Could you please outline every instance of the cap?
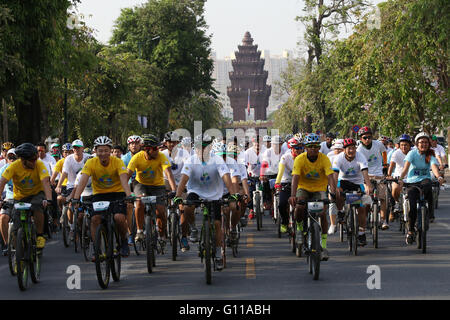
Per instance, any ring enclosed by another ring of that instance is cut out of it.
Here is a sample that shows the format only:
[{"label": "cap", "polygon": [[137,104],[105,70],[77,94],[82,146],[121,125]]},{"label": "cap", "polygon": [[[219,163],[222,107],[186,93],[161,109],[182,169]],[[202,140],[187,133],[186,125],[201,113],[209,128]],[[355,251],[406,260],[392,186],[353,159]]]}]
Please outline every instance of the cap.
[{"label": "cap", "polygon": [[436,135],[432,135],[431,139],[435,141],[437,141],[437,136]]},{"label": "cap", "polygon": [[82,141],[78,139],[76,141],[75,139],[72,143],[72,147],[84,147],[84,145]]},{"label": "cap", "polygon": [[15,150],[15,148],[12,148],[8,150],[7,155],[12,154],[16,155]]}]

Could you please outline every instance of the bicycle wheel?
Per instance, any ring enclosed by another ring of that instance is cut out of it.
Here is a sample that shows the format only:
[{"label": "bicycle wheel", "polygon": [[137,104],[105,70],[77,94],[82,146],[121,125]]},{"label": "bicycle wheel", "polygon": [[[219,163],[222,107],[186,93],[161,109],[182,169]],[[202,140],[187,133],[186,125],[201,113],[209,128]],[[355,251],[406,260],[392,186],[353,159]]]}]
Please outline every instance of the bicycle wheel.
[{"label": "bicycle wheel", "polygon": [[73,232],[73,236],[74,250],[77,254],[79,245],[78,247],[79,242],[78,242],[80,238],[78,234],[79,233],[78,218],[79,213],[78,210],[73,210],[75,211],[73,214],[73,224],[74,228]]},{"label": "bicycle wheel", "polygon": [[66,248],[69,247],[70,243],[69,236],[70,231],[70,227],[68,223],[68,218],[67,213],[68,209],[67,206],[64,206],[62,212],[62,216],[63,220],[62,225],[63,239],[64,245]]},{"label": "bicycle wheel", "polygon": [[254,203],[257,223],[257,230],[260,231],[262,227],[262,220],[261,203],[261,197],[259,192],[258,191],[255,195],[255,199]]},{"label": "bicycle wheel", "polygon": [[232,251],[233,257],[237,257],[238,253],[238,245],[240,237],[240,228],[239,224],[237,224],[236,229],[237,233],[237,237],[235,241],[233,242],[232,247]]},{"label": "bicycle wheel", "polygon": [[427,239],[426,239],[428,227],[428,219],[429,219],[428,215],[428,211],[426,207],[422,205],[421,210],[421,217],[422,221],[421,225],[422,225],[421,244],[422,253],[426,253],[427,247]]},{"label": "bicycle wheel", "polygon": [[16,276],[17,274],[17,269],[16,248],[16,238],[14,233],[12,224],[10,224],[8,230],[8,262],[10,271],[12,276]]},{"label": "bicycle wheel", "polygon": [[225,269],[226,267],[226,254],[227,240],[229,240],[227,236],[227,227],[226,229],[227,224],[227,220],[224,214],[222,214],[222,222],[221,226],[222,236],[221,243],[222,241],[222,246],[221,248],[223,256],[223,263]]},{"label": "bicycle wheel", "polygon": [[354,229],[353,231],[354,226],[353,219],[354,218],[352,214],[351,213],[347,213],[349,214],[346,214],[347,219],[346,224],[347,235],[348,245],[350,253],[354,252],[353,251],[353,242],[354,236],[353,238]]},{"label": "bicycle wheel", "polygon": [[153,231],[152,220],[150,216],[149,215],[145,215],[145,243],[146,251],[147,263],[147,267],[148,273],[152,273],[153,264],[155,255],[154,252],[154,247],[153,240],[154,236]]},{"label": "bicycle wheel", "polygon": [[374,248],[378,248],[378,235],[379,215],[379,211],[378,204],[373,204],[371,216],[372,216],[372,223],[371,228],[372,226],[372,232],[373,246]]},{"label": "bicycle wheel", "polygon": [[291,221],[290,226],[291,224],[289,237],[290,246],[290,250],[294,253],[296,252],[296,224],[292,216],[291,217]]},{"label": "bicycle wheel", "polygon": [[120,280],[121,266],[121,257],[120,252],[121,242],[119,234],[117,230],[118,229],[114,230],[113,229],[110,250],[110,254],[111,272],[113,280],[116,282]]},{"label": "bicycle wheel", "polygon": [[99,225],[96,231],[96,235],[94,244],[95,256],[95,262],[97,279],[99,284],[102,289],[106,289],[109,283],[110,277],[111,266],[108,260],[108,256],[109,246],[106,228],[102,225]]},{"label": "bicycle wheel", "polygon": [[310,268],[312,271],[314,281],[319,279],[320,270],[321,252],[322,249],[321,246],[321,237],[320,228],[314,221],[311,226],[311,251],[310,256],[311,266]]},{"label": "bicycle wheel", "polygon": [[16,241],[16,252],[17,270],[17,274],[18,284],[21,291],[25,291],[30,285],[30,263],[28,255],[27,257],[28,250],[24,232],[23,228],[19,228],[17,232]]},{"label": "bicycle wheel", "polygon": [[207,284],[211,284],[212,280],[212,272],[211,268],[212,252],[211,231],[211,227],[209,219],[206,219],[203,226],[203,240],[202,238],[203,244],[203,255],[205,272],[206,282]]},{"label": "bicycle wheel", "polygon": [[81,234],[81,245],[84,257],[86,262],[89,262],[91,258],[93,253],[91,239],[90,224],[90,220],[86,214],[83,218]]},{"label": "bicycle wheel", "polygon": [[356,256],[357,255],[358,247],[358,239],[359,227],[357,211],[355,207],[353,207],[352,210],[351,214],[353,215],[353,229],[354,231],[352,235],[353,250],[353,254]]},{"label": "bicycle wheel", "polygon": [[40,279],[41,265],[41,261],[42,251],[38,251],[36,245],[37,247],[36,240],[36,228],[34,224],[32,224],[31,227],[31,245],[29,249],[30,251],[30,271],[31,279],[33,283],[38,283]]},{"label": "bicycle wheel", "polygon": [[344,225],[343,223],[339,223],[339,238],[340,242],[343,242],[344,240]]},{"label": "bicycle wheel", "polygon": [[278,204],[279,206],[279,201],[277,196],[274,196],[274,205],[273,203],[274,209],[273,207],[274,212],[275,222],[276,222],[277,236],[279,238],[281,238],[281,218],[279,209]]},{"label": "bicycle wheel", "polygon": [[170,215],[170,236],[169,238],[171,242],[172,248],[172,261],[176,261],[177,254],[178,240],[178,221],[177,214],[173,211]]}]

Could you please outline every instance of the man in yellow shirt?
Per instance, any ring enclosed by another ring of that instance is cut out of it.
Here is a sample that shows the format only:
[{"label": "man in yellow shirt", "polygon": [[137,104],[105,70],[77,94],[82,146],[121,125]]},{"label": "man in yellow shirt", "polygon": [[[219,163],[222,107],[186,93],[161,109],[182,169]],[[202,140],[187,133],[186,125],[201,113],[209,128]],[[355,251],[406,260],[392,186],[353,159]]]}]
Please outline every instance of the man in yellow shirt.
[{"label": "man in yellow shirt", "polygon": [[[131,192],[128,183],[128,176],[124,162],[120,159],[111,155],[112,146],[112,140],[105,136],[100,136],[93,142],[97,157],[87,160],[81,172],[81,177],[73,198],[73,202],[76,210],[79,203],[79,199],[87,184],[90,176],[92,179],[93,197],[91,202],[125,200],[125,197],[131,197]],[[129,256],[129,251],[127,239],[127,232],[126,207],[125,202],[114,204],[112,208],[114,213],[114,220],[118,228],[121,239],[121,245],[120,254],[125,257]],[[94,240],[97,229],[101,222],[101,215],[94,215],[91,219],[91,235]]]},{"label": "man in yellow shirt", "polygon": [[[305,137],[306,152],[296,157],[293,168],[292,175],[291,197],[288,202],[295,208],[295,215],[297,223],[297,241],[301,244],[303,237],[303,223],[305,215],[305,206],[296,204],[298,200],[306,201],[309,200],[319,200],[326,199],[327,186],[330,185],[331,193],[336,193],[336,183],[330,160],[326,155],[319,152],[320,146],[320,139],[318,135],[311,133]],[[321,254],[322,260],[328,260],[329,256],[326,247],[328,224],[325,212],[327,212],[327,206],[324,206],[324,210],[321,214],[322,242],[322,250]]]},{"label": "man in yellow shirt", "polygon": [[[164,177],[163,173],[165,173],[174,196],[176,191],[176,184],[172,172],[170,163],[166,156],[157,148],[161,144],[154,135],[147,134],[142,136],[143,142],[143,150],[133,156],[128,165],[128,174],[130,178],[135,171],[136,173],[136,183],[134,187],[134,192],[136,196],[164,196],[166,193]],[[164,199],[158,197],[156,207],[156,211],[157,223],[159,231],[159,239],[163,242],[160,244],[164,247],[167,235],[166,234],[167,225],[166,208]],[[144,207],[141,201],[135,201],[136,208],[135,212],[136,216],[136,225],[137,227],[136,240],[143,240],[144,236],[143,232],[144,218]]]},{"label": "man in yellow shirt", "polygon": [[[54,172],[52,174],[50,181],[51,186],[56,187],[58,183],[57,184],[56,178],[62,176],[62,171],[64,163],[66,157],[72,154],[73,154],[73,149],[71,144],[69,143],[65,143],[62,147],[62,158],[58,161],[57,162],[54,168]],[[65,198],[61,195],[60,195],[58,196],[57,197],[57,201],[59,209],[60,210],[62,210],[63,203]],[[66,177],[62,184],[62,194],[65,194],[66,190],[67,183],[67,179]]]},{"label": "man in yellow shirt", "polygon": [[15,149],[15,153],[20,159],[11,164],[4,172],[0,180],[0,194],[2,193],[7,182],[12,179],[13,183],[13,196],[14,200],[20,201],[32,204],[33,219],[36,226],[37,234],[36,245],[39,250],[45,248],[45,238],[43,237],[44,225],[44,220],[43,209],[52,202],[52,195],[50,186],[49,173],[44,163],[38,159],[38,152],[36,147],[30,143],[23,143]]}]

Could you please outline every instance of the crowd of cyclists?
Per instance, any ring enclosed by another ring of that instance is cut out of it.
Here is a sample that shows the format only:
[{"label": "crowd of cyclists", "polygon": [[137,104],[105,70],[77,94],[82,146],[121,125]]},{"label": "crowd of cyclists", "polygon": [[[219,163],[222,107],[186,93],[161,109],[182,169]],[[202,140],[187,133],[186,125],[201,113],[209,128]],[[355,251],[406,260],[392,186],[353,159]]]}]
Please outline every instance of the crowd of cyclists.
[{"label": "crowd of cyclists", "polygon": [[[80,139],[60,145],[54,142],[47,153],[46,143],[36,144],[24,143],[16,147],[10,142],[3,143],[0,165],[0,191],[3,200],[31,203],[37,236],[36,245],[38,250],[44,250],[47,236],[45,232],[45,212],[52,212],[49,218],[59,225],[61,215],[67,215],[72,237],[75,224],[81,224],[84,215],[78,215],[74,222],[74,213],[83,202],[109,201],[114,204],[114,219],[120,238],[120,256],[127,257],[133,244],[144,239],[144,206],[139,197],[156,196],[156,217],[158,237],[163,248],[167,242],[167,201],[172,201],[181,211],[181,251],[190,250],[190,244],[199,242],[199,231],[195,221],[195,205],[185,205],[185,201],[203,199],[210,202],[215,231],[217,249],[223,246],[222,213],[231,221],[227,231],[230,242],[239,238],[237,226],[243,227],[256,216],[253,195],[259,183],[262,187],[263,209],[272,213],[277,209],[281,217],[280,233],[288,233],[291,212],[296,224],[296,238],[300,245],[305,241],[304,223],[307,201],[328,199],[332,202],[324,208],[321,217],[321,260],[328,260],[327,237],[336,233],[339,224],[345,223],[344,206],[346,202],[346,193],[357,192],[364,194],[361,205],[358,209],[358,246],[367,245],[366,232],[367,219],[372,203],[372,196],[375,190],[380,201],[380,230],[386,230],[402,210],[400,195],[405,191],[409,201],[408,224],[405,243],[412,244],[416,238],[417,202],[420,196],[417,188],[403,188],[404,183],[421,185],[430,211],[430,223],[435,220],[431,180],[437,180],[442,186],[447,162],[445,151],[437,142],[437,138],[422,132],[413,137],[405,133],[394,140],[383,136],[375,140],[373,131],[367,126],[358,131],[358,139],[348,138],[340,139],[328,132],[324,142],[317,133],[279,135],[227,140],[214,139],[206,133],[193,138],[181,137],[175,132],[168,132],[161,141],[153,134],[133,135],[127,139],[128,153],[106,136],[96,138],[90,151]],[[2,208],[0,212],[0,225],[3,255],[7,255],[9,225],[14,219],[14,209]],[[223,250],[216,250],[215,260],[218,271],[224,268]],[[102,218],[94,213],[91,219],[92,240]],[[278,208],[273,208],[274,193],[279,193]],[[388,180],[392,180],[391,195],[386,192]],[[229,205],[222,207],[220,199],[229,199]],[[395,209],[388,211],[387,206],[391,200]],[[137,226],[132,230],[133,220]]]}]

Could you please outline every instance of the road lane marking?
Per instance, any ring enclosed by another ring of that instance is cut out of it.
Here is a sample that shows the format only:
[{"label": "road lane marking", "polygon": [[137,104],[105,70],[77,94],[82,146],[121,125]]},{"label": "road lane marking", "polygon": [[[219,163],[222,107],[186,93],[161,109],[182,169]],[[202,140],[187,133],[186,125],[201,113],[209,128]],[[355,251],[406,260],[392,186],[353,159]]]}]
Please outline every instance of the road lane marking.
[{"label": "road lane marking", "polygon": [[246,279],[256,279],[255,263],[255,259],[253,258],[246,258]]},{"label": "road lane marking", "polygon": [[253,248],[254,246],[254,235],[255,234],[251,233],[247,235],[247,248]]},{"label": "road lane marking", "polygon": [[440,222],[436,223],[436,224],[445,228],[449,230],[450,230],[450,225],[449,225],[445,223]]}]

